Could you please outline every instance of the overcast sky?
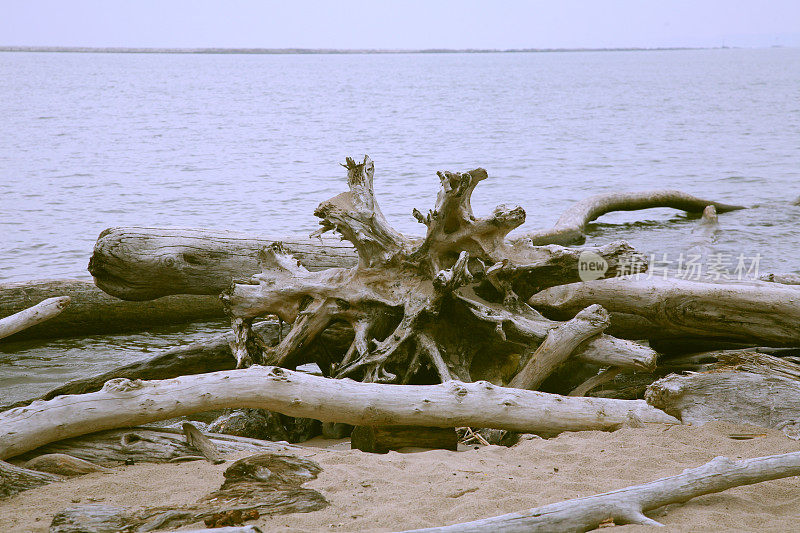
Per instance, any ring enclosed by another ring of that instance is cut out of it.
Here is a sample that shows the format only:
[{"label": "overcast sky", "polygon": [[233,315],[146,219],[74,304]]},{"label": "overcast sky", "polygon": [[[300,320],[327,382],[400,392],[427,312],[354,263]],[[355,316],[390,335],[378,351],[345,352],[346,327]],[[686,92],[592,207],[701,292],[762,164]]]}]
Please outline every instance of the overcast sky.
[{"label": "overcast sky", "polygon": [[703,46],[800,46],[800,0],[573,0],[527,1],[413,0],[399,1],[337,0],[333,1],[295,0],[272,1],[242,0],[213,1],[197,0],[134,0],[130,1],[94,0],[0,0],[0,45],[122,47],[181,47],[348,48],[410,49],[429,48],[567,48]]}]

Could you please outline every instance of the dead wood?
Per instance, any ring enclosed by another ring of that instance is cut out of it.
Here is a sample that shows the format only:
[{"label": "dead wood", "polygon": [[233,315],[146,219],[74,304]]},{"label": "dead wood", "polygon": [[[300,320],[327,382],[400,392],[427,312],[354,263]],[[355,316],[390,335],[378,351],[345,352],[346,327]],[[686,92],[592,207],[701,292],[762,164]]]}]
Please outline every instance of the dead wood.
[{"label": "dead wood", "polygon": [[610,333],[628,338],[649,339],[678,338],[701,338],[768,346],[800,346],[800,330],[795,326],[800,320],[800,301],[796,290],[782,285],[763,282],[721,283],[717,284],[675,279],[649,279],[633,276],[584,282],[554,287],[535,294],[529,301],[532,306],[553,318],[568,318],[592,303],[601,305],[613,315]]},{"label": "dead wood", "polygon": [[61,476],[16,466],[0,460],[0,498],[8,497],[23,491],[53,482],[61,480]]},{"label": "dead wood", "polygon": [[800,452],[734,461],[724,457],[718,457],[702,466],[687,470],[677,475],[597,495],[574,499],[495,517],[448,526],[414,530],[414,533],[483,533],[492,532],[505,533],[520,532],[585,531],[594,529],[610,519],[615,524],[641,524],[653,526],[664,525],[648,517],[644,513],[672,503],[682,503],[699,496],[723,491],[734,487],[800,475]]},{"label": "dead wood", "polygon": [[[334,229],[355,247],[360,261],[356,267],[310,272],[282,246],[275,243],[260,254],[261,273],[244,283],[234,283],[222,298],[232,318],[237,366],[244,367],[254,363],[290,367],[314,361],[336,378],[349,377],[362,381],[399,384],[443,382],[454,378],[464,381],[486,379],[498,384],[510,382],[557,324],[544,318],[524,303],[528,295],[544,287],[575,278],[580,251],[553,246],[537,247],[521,241],[509,242],[505,236],[525,221],[525,210],[516,206],[499,205],[488,217],[477,217],[471,209],[471,196],[476,186],[489,175],[482,168],[463,173],[439,172],[440,189],[434,208],[425,214],[415,210],[414,215],[427,229],[424,239],[403,236],[388,224],[374,196],[374,163],[366,156],[361,164],[348,157],[346,165],[349,190],[321,203],[314,213],[321,219],[318,235]],[[656,354],[640,346],[622,343],[606,336],[596,336],[575,349],[576,358],[599,352],[608,358],[639,359],[645,368],[652,366]],[[307,349],[332,323],[348,323],[355,335],[349,348],[325,361],[309,359]],[[264,347],[250,329],[253,318],[274,314],[293,327],[276,347]],[[629,247],[620,243],[610,249],[640,259]]]},{"label": "dead wood", "polygon": [[[65,454],[101,466],[117,466],[126,462],[141,463],[160,463],[175,462],[187,457],[196,457],[199,451],[187,442],[183,431],[167,428],[145,427],[135,427],[127,429],[104,431],[53,442],[25,453],[15,458],[24,461],[34,460],[42,455]],[[293,448],[288,445],[234,436],[209,433],[205,434],[221,454],[245,452],[254,453],[277,453],[289,451]]]},{"label": "dead wood", "polygon": [[246,278],[258,272],[258,251],[279,240],[311,271],[335,267],[347,267],[355,264],[356,258],[353,248],[337,241],[323,242],[300,238],[285,238],[277,239],[227,231],[167,228],[118,227],[104,230],[98,238],[88,268],[98,286],[107,293],[125,300],[149,300],[175,294],[196,294],[217,295],[227,288],[234,279]]},{"label": "dead wood", "polygon": [[224,473],[225,481],[219,489],[204,497],[194,504],[177,508],[155,507],[134,511],[102,505],[86,505],[69,508],[55,515],[50,527],[52,533],[71,533],[76,531],[109,532],[148,531],[179,527],[202,521],[209,527],[240,526],[246,521],[254,520],[265,515],[311,512],[326,507],[329,503],[318,491],[302,487],[304,483],[315,479],[322,469],[314,462],[306,459],[284,455],[262,454],[248,457],[234,462]]},{"label": "dead wood", "polygon": [[24,464],[24,468],[65,476],[75,476],[95,472],[110,472],[110,469],[70,455],[58,453],[53,454],[45,454],[35,457]]},{"label": "dead wood", "polygon": [[459,441],[455,428],[420,427],[416,426],[356,426],[352,431],[350,448],[372,453],[386,453],[390,451],[408,447],[416,447],[436,449],[456,450]]},{"label": "dead wood", "polygon": [[247,369],[202,374],[159,381],[110,380],[101,391],[82,395],[62,396],[0,413],[0,459],[12,457],[52,442],[103,430],[152,422],[216,409],[242,407],[261,408],[296,417],[306,417],[355,425],[411,425],[441,427],[490,427],[522,432],[556,432],[589,429],[611,430],[619,427],[634,417],[645,423],[675,423],[674,418],[640,400],[616,400],[580,397],[567,397],[539,392],[493,386],[488,382],[464,383],[453,381],[437,385],[389,385],[324,378],[274,367],[253,366]]},{"label": "dead wood", "polygon": [[176,295],[149,302],[127,302],[111,296],[94,286],[89,280],[49,279],[24,282],[0,283],[0,318],[9,316],[24,310],[48,298],[64,295],[70,297],[71,303],[57,316],[17,333],[12,337],[0,341],[4,343],[28,339],[63,337],[142,330],[150,327],[220,318],[224,316],[222,306],[216,297],[207,296]]},{"label": "dead wood", "polygon": [[788,425],[797,425],[800,421],[800,381],[775,375],[767,375],[748,372],[719,370],[685,375],[672,374],[652,383],[644,396],[648,403],[674,416],[683,422],[698,424],[718,420],[740,423],[747,423],[764,427],[780,429]]},{"label": "dead wood", "polygon": [[7,337],[45,321],[51,319],[61,313],[71,300],[69,296],[60,296],[58,297],[48,298],[29,308],[4,318],[0,319],[0,339]]},{"label": "dead wood", "polygon": [[564,212],[552,228],[525,233],[520,239],[529,239],[534,245],[553,244],[565,245],[584,242],[585,238],[585,226],[604,214],[615,211],[629,211],[660,207],[668,207],[692,213],[702,213],[707,206],[714,206],[718,214],[744,208],[744,206],[732,205],[701,199],[676,190],[655,190],[649,191],[618,193],[604,193],[592,196],[576,203]]}]

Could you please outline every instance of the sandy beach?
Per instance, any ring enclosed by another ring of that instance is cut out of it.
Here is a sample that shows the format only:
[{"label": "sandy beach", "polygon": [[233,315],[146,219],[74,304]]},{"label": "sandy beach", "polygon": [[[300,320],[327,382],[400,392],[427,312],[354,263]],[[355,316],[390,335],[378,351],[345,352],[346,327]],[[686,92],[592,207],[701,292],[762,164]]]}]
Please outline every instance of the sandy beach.
[{"label": "sandy beach", "polygon": [[[316,462],[324,469],[317,479],[304,485],[322,493],[331,505],[317,512],[262,517],[253,523],[268,531],[396,531],[462,522],[612,490],[676,474],[721,455],[737,459],[799,451],[800,443],[787,438],[781,432],[756,427],[714,422],[700,427],[686,426],[625,428],[612,433],[589,431],[563,434],[553,439],[525,439],[512,448],[491,446],[457,452],[439,450],[394,452],[382,456],[350,450],[347,441],[314,440],[293,452]],[[78,503],[99,503],[131,509],[192,503],[220,486],[227,463],[218,465],[197,461],[179,464],[140,464],[115,468],[113,474],[91,474],[23,492],[0,503],[0,531],[46,532],[55,512]],[[668,531],[720,531],[741,530],[800,531],[800,478],[788,478],[737,488],[657,510],[649,515],[668,526]],[[623,531],[645,531],[649,527],[629,525]]]}]

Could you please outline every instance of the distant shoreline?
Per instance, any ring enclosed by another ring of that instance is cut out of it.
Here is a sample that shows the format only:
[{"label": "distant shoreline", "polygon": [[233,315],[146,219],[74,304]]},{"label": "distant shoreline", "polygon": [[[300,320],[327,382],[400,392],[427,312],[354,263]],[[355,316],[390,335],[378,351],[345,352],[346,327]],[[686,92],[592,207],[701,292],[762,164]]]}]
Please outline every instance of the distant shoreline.
[{"label": "distant shoreline", "polygon": [[0,46],[0,52],[48,52],[71,53],[129,53],[152,54],[258,54],[281,55],[299,55],[390,54],[417,54],[470,53],[474,54],[483,53],[542,53],[565,52],[621,52],[725,49],[737,47],[689,47],[629,48],[535,48],[513,49],[321,49],[299,48],[179,48],[77,47],[37,46]]}]

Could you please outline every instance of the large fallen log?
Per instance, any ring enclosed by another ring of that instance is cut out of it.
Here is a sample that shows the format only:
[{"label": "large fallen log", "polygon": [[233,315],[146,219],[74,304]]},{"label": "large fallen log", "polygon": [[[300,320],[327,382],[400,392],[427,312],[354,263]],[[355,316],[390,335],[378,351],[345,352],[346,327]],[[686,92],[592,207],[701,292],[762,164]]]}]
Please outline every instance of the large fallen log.
[{"label": "large fallen log", "polygon": [[701,199],[677,190],[654,190],[650,191],[615,193],[605,193],[592,196],[576,203],[564,212],[552,228],[525,233],[517,239],[530,239],[534,245],[551,244],[566,245],[583,242],[585,238],[585,228],[590,222],[607,213],[615,211],[630,211],[661,207],[673,208],[691,213],[702,213],[707,206],[714,206],[718,213],[746,208],[744,206],[732,205]]},{"label": "large fallen log", "polygon": [[[353,246],[335,239],[315,240],[295,237],[281,238],[268,238],[239,233],[192,229],[138,228],[111,228],[104,231],[98,239],[89,266],[97,286],[109,294],[125,300],[148,300],[174,294],[198,294],[217,295],[229,288],[232,281],[246,278],[261,272],[258,260],[259,251],[277,242],[311,272],[337,267],[353,267],[358,259]],[[541,248],[531,268],[514,276],[525,275],[524,283],[532,286],[529,291],[562,282],[578,281],[578,262],[581,251],[554,246]],[[638,255],[624,240],[591,249],[605,259],[608,265],[605,276],[615,276],[620,265],[637,265],[644,270],[647,263],[645,257]]]},{"label": "large fallen log", "polygon": [[65,279],[48,279],[23,282],[0,283],[0,318],[9,316],[29,308],[45,299],[57,296],[69,296],[71,304],[57,316],[19,332],[1,342],[9,342],[26,339],[62,337],[141,330],[154,326],[185,323],[224,317],[224,313],[218,298],[211,296],[175,295],[148,302],[130,302],[121,300],[105,293],[89,281]]},{"label": "large fallen log", "polygon": [[325,242],[306,238],[290,238],[279,239],[234,232],[192,229],[144,228],[137,227],[121,228],[105,229],[98,238],[88,267],[98,287],[110,294],[126,300],[148,300],[174,294],[199,294],[218,295],[229,286],[234,279],[248,277],[259,272],[258,251],[278,240],[299,259],[304,266],[313,271],[334,267],[350,267],[357,263],[356,251],[347,244],[331,238]]},{"label": "large fallen log", "polygon": [[648,517],[644,513],[672,503],[682,503],[699,496],[723,491],[734,487],[800,475],[800,452],[735,461],[719,456],[703,466],[687,470],[677,475],[597,495],[574,499],[485,519],[442,527],[414,530],[414,533],[490,533],[576,531],[593,530],[610,519],[615,524],[641,524],[655,526],[664,525]]},{"label": "large fallen log", "polygon": [[549,433],[585,429],[612,430],[633,419],[648,423],[677,423],[676,419],[640,400],[633,401],[570,397],[495,386],[487,382],[464,383],[453,381],[437,385],[391,385],[322,378],[280,368],[252,366],[246,369],[187,376],[161,381],[134,381],[119,379],[109,381],[101,391],[82,395],[62,396],[0,413],[0,459],[12,457],[48,443],[97,431],[141,424],[216,409],[243,407],[262,408],[297,417],[312,417],[323,421],[342,422],[354,425],[415,425],[437,427],[488,427],[524,432],[545,431]]},{"label": "large fallen log", "polygon": [[697,338],[709,338],[767,346],[800,346],[800,300],[796,289],[774,283],[762,282],[723,283],[717,284],[675,279],[649,279],[633,276],[590,281],[549,288],[532,296],[528,301],[533,307],[551,318],[562,319],[570,318],[588,305],[599,304],[612,313],[610,334],[632,339]]},{"label": "large fallen log", "polygon": [[747,423],[763,427],[779,429],[800,423],[800,381],[775,375],[768,375],[737,371],[713,371],[683,375],[671,374],[651,384],[644,395],[648,403],[674,416],[685,423],[699,424],[719,420],[740,423]]},{"label": "large fallen log", "polygon": [[69,296],[59,296],[46,299],[35,305],[29,308],[4,318],[0,319],[0,339],[7,337],[45,321],[51,319],[61,313],[71,300]]}]

